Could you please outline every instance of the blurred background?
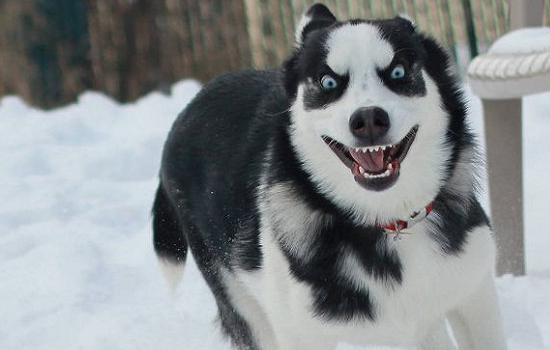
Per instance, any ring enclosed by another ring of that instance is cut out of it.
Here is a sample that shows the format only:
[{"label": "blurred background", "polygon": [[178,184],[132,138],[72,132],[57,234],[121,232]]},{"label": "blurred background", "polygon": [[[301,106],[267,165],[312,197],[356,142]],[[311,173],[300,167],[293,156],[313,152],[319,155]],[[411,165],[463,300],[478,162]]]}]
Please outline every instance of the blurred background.
[{"label": "blurred background", "polygon": [[[0,350],[130,350],[143,349],[230,350],[215,324],[216,303],[191,258],[178,292],[170,293],[156,261],[151,240],[150,210],[157,186],[163,144],[176,116],[201,88],[201,84],[226,70],[280,66],[293,48],[295,26],[303,13],[315,0],[0,0],[0,231]],[[527,274],[521,277],[503,276],[496,280],[509,350],[550,350],[550,236],[547,229],[550,210],[550,155],[548,144],[550,125],[550,92],[491,103],[476,97],[472,75],[464,84],[473,130],[485,144],[484,129],[505,138],[497,163],[509,167],[506,171],[496,170],[497,178],[519,177],[519,185],[497,187],[493,208],[506,208],[499,214],[506,230],[517,235],[513,252],[523,252],[522,209],[525,213],[525,243]],[[317,0],[327,5],[339,18],[383,18],[406,12],[421,30],[438,38],[455,55],[462,78],[472,58],[487,51],[492,43],[511,29],[520,5],[547,5],[536,9],[537,24],[550,25],[550,0]],[[493,114],[492,127],[485,128],[484,113],[500,103],[500,108]],[[482,203],[488,208],[487,185],[480,194]],[[550,64],[549,45],[541,56]],[[488,73],[506,66],[499,60]],[[505,82],[509,91],[516,79],[512,77]],[[359,350],[343,344],[338,350]],[[524,196],[521,191],[521,174],[525,179]],[[532,56],[522,61],[532,68]],[[524,265],[515,255],[509,261]],[[489,149],[500,150],[502,143],[497,143]]]},{"label": "blurred background", "polygon": [[[294,30],[301,13],[316,1],[327,4],[340,19],[357,18],[384,18],[403,13],[414,19],[420,29],[436,37],[453,52],[460,70],[464,71],[470,59],[487,48],[495,39],[508,31],[509,0],[506,0],[296,0],[0,0],[0,97],[9,94],[19,95],[29,103],[42,108],[50,108],[69,103],[85,90],[99,90],[122,102],[132,101],[152,90],[167,91],[173,82],[190,77],[204,82],[224,71],[249,67],[262,68],[280,65],[292,49]],[[550,16],[550,0],[546,0],[544,25],[548,25]]]}]

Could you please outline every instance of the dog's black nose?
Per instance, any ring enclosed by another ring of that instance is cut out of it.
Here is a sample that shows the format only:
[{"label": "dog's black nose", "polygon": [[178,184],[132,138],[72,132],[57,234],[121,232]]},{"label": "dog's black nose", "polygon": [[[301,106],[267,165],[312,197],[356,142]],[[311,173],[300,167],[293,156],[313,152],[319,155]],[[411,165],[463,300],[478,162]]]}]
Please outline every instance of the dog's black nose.
[{"label": "dog's black nose", "polygon": [[376,141],[387,133],[390,127],[390,121],[387,112],[381,108],[377,107],[364,107],[356,110],[352,115],[349,122],[350,129],[353,135],[362,140],[371,143],[375,143]]}]

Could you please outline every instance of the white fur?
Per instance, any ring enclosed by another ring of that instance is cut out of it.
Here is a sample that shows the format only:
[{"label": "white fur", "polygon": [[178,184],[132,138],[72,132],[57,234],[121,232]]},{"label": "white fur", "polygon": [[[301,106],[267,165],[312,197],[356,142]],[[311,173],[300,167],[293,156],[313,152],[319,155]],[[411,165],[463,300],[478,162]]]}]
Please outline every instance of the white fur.
[{"label": "white fur", "polygon": [[328,66],[337,74],[342,75],[349,73],[352,80],[364,82],[376,74],[375,68],[384,68],[389,65],[394,55],[392,47],[387,41],[382,39],[379,33],[379,29],[375,26],[366,24],[354,25],[349,24],[332,31],[326,45],[328,50],[327,61]]},{"label": "white fur", "polygon": [[172,293],[174,296],[183,277],[184,269],[184,263],[176,264],[171,261],[167,259],[161,258],[159,256],[158,261],[160,266],[166,280],[171,293]]},{"label": "white fur", "polygon": [[399,16],[399,17],[410,22],[410,24],[414,26],[416,24],[413,18],[406,13],[401,13],[397,15]]},{"label": "white fur", "polygon": [[[427,93],[420,97],[407,97],[396,94],[383,85],[375,69],[388,67],[393,57],[391,46],[381,38],[376,28],[367,24],[343,26],[334,31],[328,41],[328,65],[337,73],[349,72],[350,76],[349,85],[341,99],[325,108],[309,111],[304,108],[303,96],[306,83],[299,86],[296,100],[291,109],[293,125],[291,140],[306,168],[321,191],[339,205],[352,210],[360,223],[371,224],[404,218],[433,200],[442,185],[444,173],[441,168],[451,152],[445,144],[444,136],[449,120],[441,105],[441,100],[434,82],[427,74],[423,74],[426,85]],[[346,145],[352,145],[354,140],[348,126],[350,117],[359,107],[377,106],[386,110],[390,117],[391,126],[388,137],[395,143],[399,142],[416,123],[420,126],[415,140],[401,165],[400,176],[396,184],[383,192],[367,191],[356,183],[351,172],[322,140],[321,136],[326,135]]]},{"label": "white fur", "polygon": [[[263,349],[279,349],[275,338],[275,334],[271,323],[267,317],[266,309],[260,305],[255,295],[259,291],[255,290],[256,283],[249,283],[248,288],[242,282],[232,274],[227,271],[223,271],[222,275],[223,281],[227,289],[231,302],[248,322],[249,326],[258,345]],[[249,281],[257,280],[256,273],[249,273],[246,277]]]},{"label": "white fur", "polygon": [[[287,218],[287,224],[299,226],[303,219],[304,209],[299,202],[291,206],[292,189],[284,186],[266,195],[272,198],[270,202],[262,202],[261,244],[264,257],[263,268],[255,272],[239,272],[227,275],[230,294],[238,307],[251,322],[255,334],[265,350],[294,350],[333,349],[339,341],[360,345],[420,346],[422,350],[439,349],[453,349],[451,339],[445,330],[444,318],[451,314],[461,342],[468,344],[469,339],[480,339],[476,345],[464,349],[482,350],[505,349],[499,333],[499,320],[495,294],[492,284],[492,266],[495,252],[491,233],[487,227],[481,227],[473,230],[462,254],[455,256],[444,255],[428,233],[429,221],[422,222],[409,230],[411,234],[393,242],[391,248],[399,257],[403,266],[403,282],[395,288],[369,275],[351,252],[343,252],[340,260],[335,262],[341,267],[346,277],[359,289],[367,288],[376,308],[376,321],[371,321],[344,323],[332,322],[312,317],[311,308],[313,304],[310,287],[291,276],[288,263],[281,251],[276,238],[275,229],[279,224],[272,221],[273,209],[269,203],[288,203],[284,211]],[[489,315],[485,321],[481,315]]]},{"label": "white fur", "polygon": [[[430,234],[439,219],[437,215],[431,215],[407,231],[411,233],[383,248],[398,256],[403,270],[401,283],[383,280],[368,273],[352,250],[342,252],[334,262],[344,279],[358,290],[367,290],[375,308],[375,320],[336,322],[313,316],[312,287],[291,275],[289,263],[280,246],[282,241],[290,252],[303,257],[313,253],[309,249],[319,226],[327,223],[325,215],[315,211],[299,199],[291,183],[268,184],[267,178],[262,178],[256,194],[259,204],[262,268],[254,271],[242,271],[235,266],[233,271],[222,270],[222,280],[232,304],[247,322],[257,343],[262,350],[333,350],[341,341],[362,346],[415,346],[420,350],[451,350],[456,348],[445,324],[448,318],[461,350],[506,350],[493,282],[494,244],[488,226],[472,229],[459,255],[446,254]],[[295,103],[291,107],[291,142],[318,189],[340,207],[350,209],[359,223],[368,225],[406,217],[431,202],[439,191],[443,183],[445,161],[451,152],[444,143],[449,120],[441,105],[441,99],[434,81],[425,73],[426,95],[418,97],[406,97],[396,94],[383,85],[375,70],[389,66],[394,54],[392,47],[380,37],[377,29],[368,24],[342,26],[333,31],[327,43],[327,64],[338,74],[349,74],[350,80],[345,93],[338,101],[325,108],[309,111],[304,108],[303,97],[309,81],[299,85]],[[381,192],[368,191],[356,183],[350,171],[320,138],[325,134],[349,146],[355,142],[348,128],[350,117],[359,107],[378,106],[387,111],[391,122],[389,136],[393,143],[399,142],[414,125],[419,125],[417,136],[401,166],[400,178],[392,187]],[[453,176],[446,185],[462,198],[471,192],[476,177],[471,164],[472,152],[464,152],[458,160]],[[297,41],[300,45],[301,32],[311,18],[304,16],[297,32]],[[273,152],[269,148],[264,165],[264,175],[268,174]],[[456,210],[465,211],[468,204],[457,203]]]},{"label": "white fur", "polygon": [[[371,345],[415,346],[422,350],[451,350],[456,347],[447,331],[445,320],[449,317],[461,349],[472,350],[505,350],[492,278],[495,249],[491,234],[487,227],[478,227],[470,233],[461,253],[455,256],[443,253],[441,247],[430,235],[439,218],[433,214],[408,230],[411,234],[391,242],[387,249],[398,256],[403,268],[403,280],[399,285],[374,277],[366,271],[353,251],[343,251],[335,263],[344,278],[359,290],[367,290],[375,308],[376,321],[331,322],[312,316],[313,301],[310,286],[291,276],[289,264],[280,247],[280,241],[294,254],[306,257],[317,227],[325,223],[326,218],[297,199],[295,190],[290,183],[267,184],[266,179],[262,179],[257,195],[260,203],[260,239],[263,257],[262,269],[253,272],[237,271],[225,274],[224,279],[233,303],[249,322],[257,341],[264,350],[332,350],[341,341],[362,346]],[[432,201],[442,186],[445,162],[451,151],[446,146],[444,137],[449,121],[442,107],[437,85],[423,72],[427,93],[420,97],[405,97],[394,93],[384,86],[375,70],[389,66],[394,54],[391,46],[380,37],[377,29],[367,24],[343,26],[333,31],[327,43],[327,64],[337,73],[350,75],[349,87],[341,98],[326,108],[310,111],[304,109],[303,96],[309,81],[299,86],[296,100],[291,109],[292,120],[291,141],[318,189],[341,207],[351,209],[359,223],[370,224],[405,217]],[[321,139],[324,134],[348,145],[353,144],[353,138],[348,128],[349,118],[357,108],[377,105],[387,111],[391,122],[390,138],[396,143],[402,139],[414,125],[419,125],[418,135],[401,166],[401,174],[396,184],[382,192],[367,191],[356,183],[350,171]],[[476,176],[471,165],[473,154],[465,152],[458,161],[455,174],[448,182],[449,189],[459,195],[470,194]],[[457,203],[457,210],[466,210],[468,204]],[[300,25],[302,29],[309,19],[305,16]]]},{"label": "white fur", "polygon": [[311,22],[312,18],[308,15],[304,14],[298,24],[295,31],[295,46],[298,47],[302,45],[302,33],[305,27]]},{"label": "white fur", "polygon": [[505,338],[501,324],[501,317],[492,272],[482,282],[470,297],[465,300],[449,313],[449,317],[458,343],[462,349],[472,349],[476,350],[487,349],[507,349]]}]

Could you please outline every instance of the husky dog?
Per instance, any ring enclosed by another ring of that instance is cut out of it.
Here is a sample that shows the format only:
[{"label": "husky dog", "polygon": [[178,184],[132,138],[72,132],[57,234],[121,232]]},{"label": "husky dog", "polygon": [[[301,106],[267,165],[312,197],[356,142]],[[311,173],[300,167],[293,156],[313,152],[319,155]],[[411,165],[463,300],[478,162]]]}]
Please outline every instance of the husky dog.
[{"label": "husky dog", "polygon": [[[154,244],[158,256],[170,273],[182,268],[189,247],[217,302],[221,326],[237,350],[330,350],[342,342],[360,346],[381,345],[414,347],[425,350],[461,349],[482,350],[506,350],[493,279],[495,249],[487,217],[476,198],[476,171],[478,160],[475,141],[467,125],[465,104],[450,57],[434,40],[416,31],[410,20],[400,17],[387,20],[355,20],[339,22],[325,6],[316,4],[306,12],[298,27],[294,52],[282,69],[237,72],[224,75],[207,84],[176,120],[165,144],[160,175],[160,182],[153,209]],[[455,337],[448,334],[447,320]]]}]

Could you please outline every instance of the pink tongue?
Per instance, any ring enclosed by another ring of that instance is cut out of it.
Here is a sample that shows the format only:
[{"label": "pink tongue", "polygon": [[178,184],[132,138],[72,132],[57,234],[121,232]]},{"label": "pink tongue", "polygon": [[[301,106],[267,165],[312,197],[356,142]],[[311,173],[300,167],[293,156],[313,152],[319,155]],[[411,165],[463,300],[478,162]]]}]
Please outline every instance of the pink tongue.
[{"label": "pink tongue", "polygon": [[382,172],[386,168],[384,160],[384,153],[381,149],[372,153],[368,151],[364,153],[360,151],[358,152],[354,151],[350,151],[351,155],[357,163],[370,173],[377,173]]}]

